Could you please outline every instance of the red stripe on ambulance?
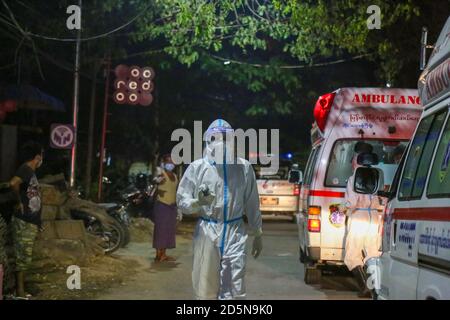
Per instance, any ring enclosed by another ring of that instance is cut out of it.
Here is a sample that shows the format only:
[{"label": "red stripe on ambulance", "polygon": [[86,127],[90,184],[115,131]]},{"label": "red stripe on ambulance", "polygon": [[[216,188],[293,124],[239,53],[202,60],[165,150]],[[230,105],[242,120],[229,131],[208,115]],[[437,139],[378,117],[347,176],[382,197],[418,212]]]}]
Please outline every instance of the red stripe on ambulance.
[{"label": "red stripe on ambulance", "polygon": [[310,190],[309,193],[310,196],[326,197],[343,198],[345,197],[345,192],[340,192],[321,190]]},{"label": "red stripe on ambulance", "polygon": [[425,208],[399,208],[395,209],[393,215],[394,219],[403,220],[413,220],[436,221],[450,221],[450,207],[429,207]]}]

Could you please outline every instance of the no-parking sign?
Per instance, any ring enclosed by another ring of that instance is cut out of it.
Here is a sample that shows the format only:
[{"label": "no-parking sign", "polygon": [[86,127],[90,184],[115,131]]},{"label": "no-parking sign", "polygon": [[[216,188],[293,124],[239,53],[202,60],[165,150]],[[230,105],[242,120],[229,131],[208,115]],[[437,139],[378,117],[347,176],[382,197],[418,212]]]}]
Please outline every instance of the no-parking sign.
[{"label": "no-parking sign", "polygon": [[73,146],[75,138],[75,131],[73,125],[65,124],[51,124],[50,143],[50,147],[57,149],[71,149]]}]

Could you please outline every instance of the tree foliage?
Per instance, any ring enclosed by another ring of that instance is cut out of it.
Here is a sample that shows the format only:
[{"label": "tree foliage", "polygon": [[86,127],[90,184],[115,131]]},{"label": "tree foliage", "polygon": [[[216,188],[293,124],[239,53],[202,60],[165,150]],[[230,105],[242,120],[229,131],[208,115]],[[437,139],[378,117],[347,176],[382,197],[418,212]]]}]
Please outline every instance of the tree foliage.
[{"label": "tree foliage", "polygon": [[[401,56],[391,55],[397,48],[395,43],[387,36],[398,23],[406,21],[420,14],[419,6],[411,0],[394,1],[378,0],[369,2],[354,0],[335,1],[265,0],[164,0],[156,1],[149,7],[146,1],[128,1],[128,3],[148,12],[137,22],[137,30],[132,39],[137,43],[158,41],[162,50],[179,62],[189,67],[196,64],[210,75],[219,75],[222,80],[230,81],[240,86],[245,86],[251,94],[257,96],[256,101],[261,100],[257,93],[262,93],[264,103],[253,103],[247,107],[247,114],[264,114],[271,110],[284,114],[292,112],[297,101],[294,96],[302,87],[302,71],[315,66],[315,64],[362,57],[377,62],[380,66],[378,75],[382,82],[394,82],[402,67]],[[367,10],[369,5],[378,5],[381,10],[382,30],[369,30],[367,26],[368,15]],[[267,92],[278,86],[285,92],[284,98]],[[119,2],[111,0],[108,4],[108,9],[113,10]]]},{"label": "tree foliage", "polygon": [[[418,75],[418,53],[421,27],[428,26],[430,30],[429,39],[435,39],[449,13],[449,1],[389,0],[180,0],[83,0],[82,23],[82,38],[106,34],[93,40],[81,42],[80,143],[83,148],[90,89],[91,71],[95,62],[111,53],[114,65],[120,63],[153,66],[157,71],[156,84],[161,120],[160,128],[155,128],[152,121],[156,114],[152,108],[138,110],[134,107],[112,106],[109,141],[113,141],[111,150],[127,159],[141,150],[144,156],[154,153],[155,139],[160,139],[160,146],[167,148],[171,130],[198,120],[208,121],[222,116],[239,126],[281,128],[281,145],[290,148],[307,142],[313,104],[319,95],[344,86],[385,86],[387,82],[398,87],[415,87]],[[12,21],[0,0],[0,38],[5,45],[0,49],[0,56],[6,67],[0,70],[3,82],[16,82],[19,77],[21,81],[31,83],[64,100],[69,109],[71,104],[73,77],[74,41],[50,40],[22,33]],[[26,32],[58,38],[74,38],[76,33],[65,28],[67,6],[77,2],[68,0],[30,2],[22,0],[6,1],[9,5],[22,29]],[[367,26],[369,5],[377,5],[381,10],[381,30],[370,30]],[[100,72],[96,81],[103,86],[103,78]],[[96,117],[100,119],[102,110],[99,106]],[[100,126],[95,126],[99,136]]]}]

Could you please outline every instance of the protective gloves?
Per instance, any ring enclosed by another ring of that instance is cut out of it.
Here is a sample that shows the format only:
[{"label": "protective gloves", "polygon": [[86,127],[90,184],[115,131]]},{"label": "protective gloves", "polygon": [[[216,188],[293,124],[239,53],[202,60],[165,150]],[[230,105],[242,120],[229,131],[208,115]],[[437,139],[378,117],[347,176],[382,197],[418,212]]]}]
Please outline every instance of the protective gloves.
[{"label": "protective gloves", "polygon": [[260,229],[255,232],[254,237],[252,249],[251,253],[255,259],[259,256],[262,250],[263,245],[262,242],[262,230]]},{"label": "protective gloves", "polygon": [[201,185],[199,188],[198,197],[197,195],[198,203],[200,206],[209,205],[213,202],[215,198],[215,194],[210,191],[207,185]]}]

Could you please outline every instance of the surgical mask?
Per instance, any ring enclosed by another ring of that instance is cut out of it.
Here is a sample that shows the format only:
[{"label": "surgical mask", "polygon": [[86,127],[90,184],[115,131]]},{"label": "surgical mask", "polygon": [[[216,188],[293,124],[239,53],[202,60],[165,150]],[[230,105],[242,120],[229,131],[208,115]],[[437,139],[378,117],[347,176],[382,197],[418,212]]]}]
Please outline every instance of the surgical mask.
[{"label": "surgical mask", "polygon": [[172,163],[167,163],[165,164],[164,165],[164,169],[168,171],[173,171],[173,170],[175,167],[176,166]]},{"label": "surgical mask", "polygon": [[206,149],[208,158],[209,158],[219,164],[227,163],[229,164],[233,163],[233,152],[232,145],[233,144],[219,140],[217,141],[213,141],[208,144]]}]

